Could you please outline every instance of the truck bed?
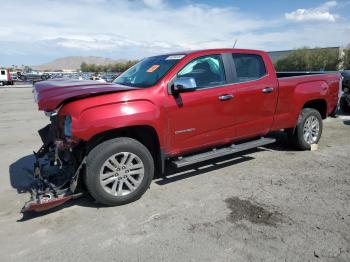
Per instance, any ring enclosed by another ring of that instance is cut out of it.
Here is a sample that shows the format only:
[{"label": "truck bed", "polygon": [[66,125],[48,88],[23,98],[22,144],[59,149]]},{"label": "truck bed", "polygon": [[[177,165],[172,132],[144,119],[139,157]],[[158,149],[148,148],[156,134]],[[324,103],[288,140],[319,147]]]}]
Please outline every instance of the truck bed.
[{"label": "truck bed", "polygon": [[283,128],[295,126],[299,113],[294,109],[303,107],[304,100],[310,100],[325,99],[326,107],[325,112],[322,112],[322,117],[325,118],[333,111],[337,104],[339,91],[339,83],[340,73],[309,73],[303,72],[291,73],[277,73],[279,85],[279,95],[277,104],[275,120],[273,130],[277,130]]}]

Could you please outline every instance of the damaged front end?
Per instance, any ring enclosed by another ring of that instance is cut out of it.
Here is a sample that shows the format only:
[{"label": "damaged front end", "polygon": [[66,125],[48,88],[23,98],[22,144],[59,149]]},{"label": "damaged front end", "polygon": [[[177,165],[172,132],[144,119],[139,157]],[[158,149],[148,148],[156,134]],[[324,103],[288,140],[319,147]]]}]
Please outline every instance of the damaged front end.
[{"label": "damaged front end", "polygon": [[57,112],[49,114],[51,123],[38,131],[43,143],[42,147],[36,152],[34,152],[35,160],[33,174],[34,178],[30,189],[31,197],[29,201],[27,201],[20,212],[37,211],[44,211],[58,206],[71,199],[79,197],[83,194],[77,190],[78,180],[85,164],[84,150],[81,142],[77,139],[72,138],[71,133],[71,120],[70,116],[59,116]]}]

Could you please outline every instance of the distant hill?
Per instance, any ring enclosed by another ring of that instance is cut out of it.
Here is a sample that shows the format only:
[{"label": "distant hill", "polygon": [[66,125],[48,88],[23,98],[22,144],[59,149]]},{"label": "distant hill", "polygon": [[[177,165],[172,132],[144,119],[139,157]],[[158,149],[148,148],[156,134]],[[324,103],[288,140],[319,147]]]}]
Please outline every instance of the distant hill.
[{"label": "distant hill", "polygon": [[80,65],[84,62],[88,64],[93,64],[104,65],[111,64],[123,61],[126,61],[124,60],[114,60],[109,58],[93,56],[71,56],[69,57],[65,57],[54,60],[51,62],[40,65],[35,66],[31,66],[36,70],[42,70],[40,71],[48,70],[52,71],[57,70],[75,70],[80,69]]}]

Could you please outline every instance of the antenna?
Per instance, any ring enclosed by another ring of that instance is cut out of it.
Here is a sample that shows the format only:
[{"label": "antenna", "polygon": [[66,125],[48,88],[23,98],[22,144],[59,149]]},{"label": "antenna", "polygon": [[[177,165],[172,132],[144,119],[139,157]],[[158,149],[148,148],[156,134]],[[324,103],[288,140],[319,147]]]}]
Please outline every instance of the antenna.
[{"label": "antenna", "polygon": [[239,39],[235,39],[235,41],[233,47],[234,49],[236,45],[236,44],[238,40]]}]

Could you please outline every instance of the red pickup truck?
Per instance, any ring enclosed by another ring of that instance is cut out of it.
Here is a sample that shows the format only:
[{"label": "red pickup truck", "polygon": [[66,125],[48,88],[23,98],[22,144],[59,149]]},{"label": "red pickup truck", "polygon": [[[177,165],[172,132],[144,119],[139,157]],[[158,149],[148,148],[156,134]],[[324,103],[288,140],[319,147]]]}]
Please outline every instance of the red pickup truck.
[{"label": "red pickup truck", "polygon": [[[39,211],[62,203],[75,196],[79,177],[84,181],[88,191],[98,202],[109,206],[125,204],[136,200],[142,196],[149,187],[155,173],[162,174],[167,162],[180,167],[272,143],[274,139],[264,137],[271,131],[285,130],[296,147],[302,150],[310,149],[310,145],[319,141],[322,131],[322,122],[337,106],[340,83],[340,74],[321,74],[305,75],[301,73],[290,75],[276,72],[268,55],[261,51],[237,49],[214,49],[168,54],[146,58],[122,74],[112,84],[74,80],[52,80],[35,83],[34,94],[40,110],[44,111],[51,118],[51,124],[38,131],[44,144],[36,154],[37,159],[34,174],[39,182],[31,199],[24,207],[23,211],[34,210]],[[45,155],[53,166],[59,166],[60,172],[54,175],[47,173],[41,162]]]}]

